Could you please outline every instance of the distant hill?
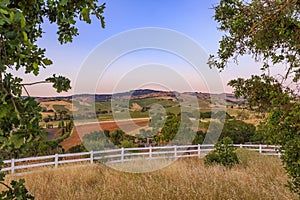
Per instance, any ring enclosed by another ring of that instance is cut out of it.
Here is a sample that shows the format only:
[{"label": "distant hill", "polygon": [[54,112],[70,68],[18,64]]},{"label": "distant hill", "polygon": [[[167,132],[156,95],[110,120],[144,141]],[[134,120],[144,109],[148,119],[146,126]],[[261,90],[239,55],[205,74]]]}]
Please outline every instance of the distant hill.
[{"label": "distant hill", "polygon": [[133,100],[136,99],[153,98],[157,97],[162,98],[175,98],[175,99],[181,95],[198,96],[196,97],[200,100],[208,100],[212,98],[210,97],[219,98],[217,97],[223,98],[225,94],[225,100],[226,102],[231,104],[235,104],[239,103],[242,99],[236,99],[234,95],[235,94],[227,94],[229,93],[223,94],[214,94],[198,92],[185,92],[181,93],[174,91],[163,91],[147,89],[139,89],[141,90],[136,90],[132,91],[113,94],[79,94],[71,96],[57,97],[35,97],[35,98],[38,102],[53,101],[61,100],[66,101],[72,101],[73,99],[80,102],[88,102],[86,103],[95,102],[99,102],[111,100],[112,98],[115,99],[129,98]]}]

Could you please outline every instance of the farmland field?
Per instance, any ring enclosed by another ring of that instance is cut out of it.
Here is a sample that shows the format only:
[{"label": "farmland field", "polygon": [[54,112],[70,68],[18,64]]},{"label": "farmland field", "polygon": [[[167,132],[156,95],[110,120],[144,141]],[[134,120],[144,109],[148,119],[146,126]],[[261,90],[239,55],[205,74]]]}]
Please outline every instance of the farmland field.
[{"label": "farmland field", "polygon": [[[80,125],[76,126],[73,132],[70,137],[65,140],[61,143],[62,147],[66,150],[73,146],[81,144],[81,138],[86,134],[88,134],[94,131],[103,130],[108,130],[112,131],[119,128],[117,123],[112,121],[109,121],[105,122],[95,123]],[[143,127],[148,126],[149,120],[150,119],[135,119],[137,120],[133,120],[135,124],[141,127]],[[122,127],[126,127],[130,129],[130,127],[128,127],[128,125],[130,121],[121,121],[123,122],[118,122]]]},{"label": "farmland field", "polygon": [[[163,109],[163,112],[168,113],[179,114],[183,112],[182,107],[187,108],[191,113],[190,117],[197,116],[197,112],[201,115],[206,112],[216,111],[224,109],[224,105],[222,105],[217,102],[212,103],[208,98],[198,99],[198,106],[194,108],[189,100],[182,105],[176,98],[168,96],[162,96],[158,97],[136,98],[128,100],[124,99],[117,99],[113,101],[107,100],[94,102],[90,99],[84,98],[80,100],[68,101],[64,100],[56,101],[41,102],[43,109],[42,115],[44,120],[41,123],[42,126],[51,125],[57,127],[59,120],[70,120],[68,119],[60,119],[62,118],[73,115],[76,126],[70,137],[64,140],[61,144],[65,150],[68,150],[70,147],[81,144],[81,139],[84,135],[101,129],[112,131],[119,128],[113,120],[128,120],[128,118],[134,119],[135,123],[142,128],[147,129],[148,123],[154,108],[158,106]],[[256,125],[259,123],[260,119],[255,119],[256,115],[248,110],[240,109],[233,103],[228,105],[226,111],[229,114],[240,119]],[[203,119],[199,124],[198,130],[206,131],[210,121],[209,119]],[[132,134],[139,133],[139,129],[135,128],[131,130],[133,128],[128,128],[125,121],[121,124],[129,129],[125,131],[128,134]],[[115,109],[112,109],[112,104],[115,105]],[[184,97],[188,99],[188,95],[183,95]],[[95,121],[99,121],[101,123],[92,123]]]}]

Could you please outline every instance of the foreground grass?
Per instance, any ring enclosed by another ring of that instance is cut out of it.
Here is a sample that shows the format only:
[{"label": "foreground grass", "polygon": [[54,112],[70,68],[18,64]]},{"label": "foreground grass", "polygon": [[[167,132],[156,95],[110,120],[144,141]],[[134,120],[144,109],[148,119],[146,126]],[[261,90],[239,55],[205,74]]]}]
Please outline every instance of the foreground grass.
[{"label": "foreground grass", "polygon": [[[194,158],[180,159],[167,167],[153,172],[143,173],[129,173],[121,172],[99,164],[80,166],[68,166],[55,169],[45,169],[39,172],[25,175],[26,184],[30,192],[38,199],[126,199],[256,199],[278,199],[282,200],[287,199],[296,199],[285,186],[287,179],[280,161],[277,157],[262,156],[252,152],[243,150],[238,152],[242,163],[234,167],[230,170],[218,166],[204,167],[203,163],[203,159]],[[161,162],[159,161],[150,161],[153,162]]]}]

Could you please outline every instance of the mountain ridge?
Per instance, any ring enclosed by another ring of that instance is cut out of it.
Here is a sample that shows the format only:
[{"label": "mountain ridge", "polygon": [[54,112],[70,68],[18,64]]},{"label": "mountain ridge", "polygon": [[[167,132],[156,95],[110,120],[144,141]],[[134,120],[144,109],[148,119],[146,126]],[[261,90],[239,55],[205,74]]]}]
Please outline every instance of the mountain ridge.
[{"label": "mountain ridge", "polygon": [[236,99],[234,94],[230,93],[225,93],[215,94],[200,92],[185,92],[169,91],[165,91],[149,89],[140,89],[138,90],[132,90],[127,92],[123,92],[112,94],[78,94],[67,96],[44,97],[32,97],[35,98],[38,102],[51,101],[59,100],[68,101],[72,101],[73,99],[77,101],[94,102],[98,102],[111,100],[112,98],[115,99],[128,98],[132,99],[153,98],[162,97],[167,98],[165,97],[175,98],[181,95],[186,95],[195,96],[199,99],[210,99],[211,97],[224,98],[225,95],[225,101],[234,103],[239,102],[242,100],[240,99]]}]

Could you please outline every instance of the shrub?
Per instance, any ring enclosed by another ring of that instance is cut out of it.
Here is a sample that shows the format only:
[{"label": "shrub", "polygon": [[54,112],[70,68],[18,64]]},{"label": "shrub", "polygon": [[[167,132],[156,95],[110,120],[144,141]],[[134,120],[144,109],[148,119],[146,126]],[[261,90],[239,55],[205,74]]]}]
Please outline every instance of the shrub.
[{"label": "shrub", "polygon": [[216,143],[215,148],[215,150],[214,150],[207,155],[206,156],[204,162],[206,165],[219,164],[230,168],[235,164],[239,164],[239,160],[235,151],[235,147],[233,145],[233,141],[228,137],[223,138],[223,139]]},{"label": "shrub", "polygon": [[83,152],[87,152],[87,151],[84,145],[82,144],[74,146],[72,146],[68,151],[68,152],[73,153]]},{"label": "shrub", "polygon": [[138,145],[133,143],[132,141],[127,140],[123,140],[119,146],[125,148],[131,148],[138,147]]}]

